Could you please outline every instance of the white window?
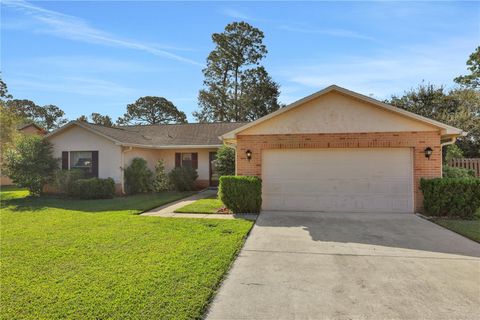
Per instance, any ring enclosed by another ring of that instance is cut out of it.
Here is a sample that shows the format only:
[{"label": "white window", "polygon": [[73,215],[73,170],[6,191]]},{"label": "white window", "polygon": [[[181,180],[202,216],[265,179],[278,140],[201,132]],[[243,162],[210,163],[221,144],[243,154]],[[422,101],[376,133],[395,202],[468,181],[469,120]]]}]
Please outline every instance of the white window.
[{"label": "white window", "polygon": [[92,173],[92,152],[90,151],[73,151],[71,152],[70,153],[70,169],[78,169],[83,170],[88,173]]}]

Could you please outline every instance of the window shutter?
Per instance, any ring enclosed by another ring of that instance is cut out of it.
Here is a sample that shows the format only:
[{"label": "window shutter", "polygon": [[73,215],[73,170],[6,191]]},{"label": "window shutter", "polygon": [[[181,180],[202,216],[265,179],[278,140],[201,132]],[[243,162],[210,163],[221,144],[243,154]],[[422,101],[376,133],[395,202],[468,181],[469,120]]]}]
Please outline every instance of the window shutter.
[{"label": "window shutter", "polygon": [[175,167],[180,167],[181,165],[181,153],[175,153]]},{"label": "window shutter", "polygon": [[68,157],[68,151],[63,151],[62,154],[62,170],[68,170],[69,166],[68,165],[69,160]]},{"label": "window shutter", "polygon": [[192,153],[192,166],[194,169],[198,169],[198,153]]},{"label": "window shutter", "polygon": [[98,151],[92,151],[92,176],[94,177],[98,177],[99,172],[98,168],[99,162],[99,156]]}]

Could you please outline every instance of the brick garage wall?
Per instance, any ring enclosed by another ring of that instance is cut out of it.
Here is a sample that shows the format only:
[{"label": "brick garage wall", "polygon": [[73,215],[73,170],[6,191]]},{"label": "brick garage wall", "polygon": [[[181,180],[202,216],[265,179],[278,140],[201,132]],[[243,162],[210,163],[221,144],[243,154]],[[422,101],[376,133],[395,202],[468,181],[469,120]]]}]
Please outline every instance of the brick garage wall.
[{"label": "brick garage wall", "polygon": [[[413,148],[414,192],[414,207],[417,212],[422,212],[423,206],[423,196],[419,188],[419,182],[422,177],[426,178],[441,177],[441,165],[442,161],[441,157],[440,134],[438,131],[428,132],[396,132],[364,133],[330,134],[306,134],[266,135],[237,135],[236,170],[238,175],[251,175],[261,177],[262,167],[262,150],[267,149],[331,148],[385,148],[408,147]],[[424,156],[424,149],[429,146],[433,149],[433,153],[429,160]],[[251,150],[253,155],[250,161],[247,160],[245,154],[246,150]]]}]

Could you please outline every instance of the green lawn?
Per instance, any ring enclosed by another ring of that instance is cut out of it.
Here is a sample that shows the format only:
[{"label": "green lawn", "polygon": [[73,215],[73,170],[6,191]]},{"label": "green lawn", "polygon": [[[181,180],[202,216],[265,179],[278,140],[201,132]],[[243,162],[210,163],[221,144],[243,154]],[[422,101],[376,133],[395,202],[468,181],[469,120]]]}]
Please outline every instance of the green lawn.
[{"label": "green lawn", "polygon": [[66,200],[51,198],[25,198],[27,192],[4,187],[0,193],[1,197],[1,293],[2,319],[56,319],[60,318],[95,319],[192,319],[201,317],[208,302],[244,241],[253,223],[245,220],[219,220],[164,218],[139,216],[140,212],[180,198],[187,194],[171,193],[142,195],[106,200]]},{"label": "green lawn", "polygon": [[475,241],[480,242],[480,219],[474,220],[470,220],[448,219],[438,218],[433,220],[434,222],[444,227],[462,235]]},{"label": "green lawn", "polygon": [[195,202],[175,210],[175,212],[180,213],[217,213],[218,209],[222,208],[224,206],[221,200],[214,198],[208,198],[206,199],[202,199],[195,201]]}]

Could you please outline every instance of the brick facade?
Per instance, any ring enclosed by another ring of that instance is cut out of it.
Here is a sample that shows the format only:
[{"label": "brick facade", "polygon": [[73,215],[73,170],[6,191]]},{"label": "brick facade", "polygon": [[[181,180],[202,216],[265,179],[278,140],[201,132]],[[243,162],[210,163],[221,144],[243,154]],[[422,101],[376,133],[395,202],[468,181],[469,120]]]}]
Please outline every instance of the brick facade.
[{"label": "brick facade", "polygon": [[[436,131],[416,132],[389,132],[357,133],[335,134],[312,134],[240,135],[237,136],[236,170],[238,175],[251,175],[261,177],[262,167],[262,150],[269,149],[330,148],[387,148],[406,147],[413,148],[414,207],[417,212],[421,212],[423,204],[423,196],[419,188],[419,182],[422,177],[429,178],[441,176],[441,165],[442,161],[441,156],[440,133]],[[429,160],[425,156],[424,151],[426,147],[430,147],[434,150],[432,155]],[[252,150],[252,159],[248,161],[245,154],[246,150]]]}]

